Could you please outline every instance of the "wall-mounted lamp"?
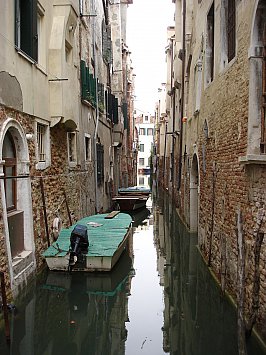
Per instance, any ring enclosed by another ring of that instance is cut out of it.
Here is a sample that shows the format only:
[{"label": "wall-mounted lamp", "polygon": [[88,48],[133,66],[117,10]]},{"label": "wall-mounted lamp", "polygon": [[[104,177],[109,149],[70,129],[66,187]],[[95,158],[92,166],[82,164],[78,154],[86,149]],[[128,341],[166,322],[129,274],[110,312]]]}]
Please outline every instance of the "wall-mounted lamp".
[{"label": "wall-mounted lamp", "polygon": [[26,133],[26,139],[29,140],[33,140],[34,138],[34,134],[32,134],[28,133],[27,135]]}]

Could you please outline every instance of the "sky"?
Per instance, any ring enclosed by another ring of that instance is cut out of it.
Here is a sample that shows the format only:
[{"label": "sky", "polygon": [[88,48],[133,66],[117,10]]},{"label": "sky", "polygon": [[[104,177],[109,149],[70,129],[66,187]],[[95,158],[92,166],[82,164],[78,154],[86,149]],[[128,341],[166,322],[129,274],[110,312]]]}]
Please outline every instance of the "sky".
[{"label": "sky", "polygon": [[133,4],[128,6],[127,31],[127,44],[131,53],[132,65],[134,69],[134,74],[136,74],[135,87],[135,110],[153,114],[155,110],[155,105],[158,98],[158,89],[161,85],[161,83],[166,82],[166,73],[165,48],[167,45],[167,27],[174,25],[174,5],[171,0],[133,0]]}]

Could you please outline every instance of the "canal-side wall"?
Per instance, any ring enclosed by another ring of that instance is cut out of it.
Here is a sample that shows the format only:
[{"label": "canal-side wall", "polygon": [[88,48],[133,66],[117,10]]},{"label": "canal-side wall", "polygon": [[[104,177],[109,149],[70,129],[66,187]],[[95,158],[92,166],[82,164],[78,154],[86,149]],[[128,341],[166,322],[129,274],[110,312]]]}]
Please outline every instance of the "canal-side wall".
[{"label": "canal-side wall", "polygon": [[[191,63],[185,67],[190,69],[188,87],[188,97],[185,97],[187,118],[183,123],[183,141],[181,185],[179,191],[174,185],[169,194],[174,197],[181,216],[190,227],[195,221],[195,214],[198,214],[198,244],[206,260],[226,290],[236,299],[240,292],[238,270],[239,254],[237,242],[238,238],[236,215],[238,211],[242,212],[245,254],[245,317],[248,322],[257,309],[256,296],[260,299],[256,324],[262,336],[266,338],[265,324],[266,320],[266,240],[265,235],[260,250],[255,248],[259,241],[258,236],[266,233],[265,214],[265,179],[266,175],[265,156],[260,153],[260,114],[255,121],[252,95],[260,95],[260,85],[254,89],[253,82],[257,80],[252,73],[252,49],[260,39],[254,39],[259,31],[255,27],[260,17],[257,10],[263,2],[236,2],[236,56],[227,64],[224,58],[223,37],[221,30],[224,24],[222,19],[223,1],[215,2],[214,13],[215,24],[214,41],[214,69],[213,80],[207,82],[206,45],[206,19],[213,1],[205,1],[195,5],[191,36],[186,37],[186,60],[191,59]],[[194,86],[201,74],[200,103],[198,108],[194,106],[198,88]],[[260,290],[256,292],[255,257],[259,260],[256,268],[259,274]],[[191,195],[198,188],[197,202]],[[261,67],[258,63],[258,75],[261,83]],[[163,180],[165,188],[170,190],[171,185]],[[202,63],[202,74],[195,70]],[[178,175],[178,155],[175,167]],[[195,211],[194,216],[190,211]]]},{"label": "canal-side wall", "polygon": [[[34,243],[30,244],[25,238],[24,243],[25,251],[29,253],[25,259],[24,263],[16,266],[14,258],[11,265],[9,256],[11,252],[9,243],[10,237],[6,235],[6,218],[1,218],[0,224],[1,232],[0,241],[1,245],[0,266],[6,277],[6,284],[9,296],[11,295],[11,291],[10,287],[12,282],[14,284],[11,288],[16,290],[13,296],[19,292],[18,283],[22,287],[30,273],[40,269],[44,264],[44,258],[40,255],[48,247],[48,240],[52,244],[55,231],[53,224],[56,217],[60,218],[59,227],[66,228],[83,216],[93,214],[90,200],[93,190],[90,182],[93,178],[93,172],[92,167],[85,172],[81,171],[80,167],[69,169],[67,149],[67,133],[63,124],[55,127],[51,128],[51,154],[53,161],[53,165],[45,170],[41,172],[35,169],[36,163],[36,141],[33,139],[27,141],[29,156],[29,160],[28,164],[30,168],[27,174],[22,178],[17,178],[17,189],[23,188],[21,181],[26,181],[30,184],[31,190],[31,200],[28,205],[26,191],[22,192],[22,200],[19,207],[24,210],[24,224],[20,225],[21,230],[26,230],[28,224],[33,227],[30,231]],[[25,133],[34,135],[34,127],[35,117],[16,110],[1,106],[0,111],[0,124],[2,127],[7,119],[12,120],[21,126]],[[26,267],[28,270],[24,276],[23,275]],[[0,206],[4,204],[2,200],[2,194]],[[48,230],[49,236],[47,236],[46,227]],[[6,216],[2,211],[1,216]],[[41,184],[41,179],[43,184],[43,191]],[[46,226],[45,218],[48,221]],[[15,238],[20,238],[17,234]]]}]

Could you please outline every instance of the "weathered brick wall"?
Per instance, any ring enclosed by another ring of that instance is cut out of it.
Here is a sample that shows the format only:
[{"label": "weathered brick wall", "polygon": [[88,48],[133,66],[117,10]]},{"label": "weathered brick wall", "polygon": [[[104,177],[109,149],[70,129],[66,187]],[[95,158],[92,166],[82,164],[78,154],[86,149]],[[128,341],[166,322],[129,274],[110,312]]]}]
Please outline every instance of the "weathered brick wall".
[{"label": "weathered brick wall", "polygon": [[[247,250],[246,261],[246,315],[249,316],[254,275],[254,230],[266,231],[265,220],[259,227],[258,220],[259,209],[265,207],[265,178],[266,170],[263,165],[254,165],[249,168],[242,166],[237,159],[247,153],[247,142],[249,87],[249,68],[248,51],[250,40],[250,27],[246,25],[251,22],[251,18],[245,19],[239,22],[237,30],[237,57],[223,72],[215,74],[214,80],[203,92],[200,111],[199,115],[191,118],[191,132],[197,132],[197,151],[200,169],[199,174],[200,194],[199,217],[199,243],[203,253],[208,261],[210,244],[212,243],[210,260],[212,268],[219,278],[225,267],[226,275],[226,288],[234,295],[238,293],[237,274],[237,258],[236,213],[239,208],[243,214],[244,221],[245,245]],[[266,302],[265,264],[266,258],[266,243],[265,236],[261,251],[260,267],[261,273],[260,305],[258,326],[262,334],[266,337],[266,332],[262,325],[265,324],[266,318],[265,306]],[[206,118],[208,123],[209,139],[205,138],[203,132],[203,124]],[[183,201],[188,191],[188,180],[185,187],[183,180],[181,191]],[[206,171],[203,173],[203,161],[202,148],[203,144],[205,148]],[[192,138],[189,149],[191,159],[193,153]],[[184,215],[184,204],[181,211]],[[225,250],[225,262],[224,259],[223,250]],[[245,14],[246,17],[251,14]]]},{"label": "weathered brick wall", "polygon": [[[59,124],[50,129],[51,149],[51,166],[46,169],[41,171],[35,169],[36,160],[35,157],[35,140],[28,141],[28,145],[30,158],[30,171],[32,202],[32,213],[37,269],[38,271],[44,264],[44,258],[40,255],[48,246],[45,222],[40,180],[40,176],[42,176],[50,242],[53,242],[52,233],[52,225],[54,218],[58,216],[61,218],[63,227],[67,227],[70,225],[64,193],[66,193],[66,199],[70,210],[72,223],[83,217],[94,213],[94,185],[93,162],[85,170],[79,165],[75,168],[69,168],[67,150],[67,133],[64,125]],[[0,125],[8,117],[16,119],[22,126],[25,132],[30,133],[34,133],[34,117],[0,106]],[[0,222],[0,231],[2,231],[0,238],[0,262],[1,268],[7,276],[7,289],[10,285],[7,255],[5,251],[6,249],[3,221],[1,217]]]}]

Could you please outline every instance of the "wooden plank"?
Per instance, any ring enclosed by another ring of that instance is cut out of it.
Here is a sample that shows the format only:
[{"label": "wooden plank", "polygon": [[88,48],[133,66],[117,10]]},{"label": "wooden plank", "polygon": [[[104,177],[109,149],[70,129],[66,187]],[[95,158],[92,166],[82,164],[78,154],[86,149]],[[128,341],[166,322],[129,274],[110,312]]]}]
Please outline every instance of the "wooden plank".
[{"label": "wooden plank", "polygon": [[111,219],[115,217],[116,215],[120,213],[120,211],[112,211],[112,212],[108,214],[105,218],[106,219]]}]

